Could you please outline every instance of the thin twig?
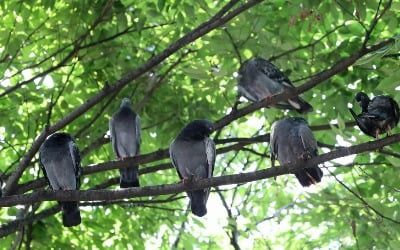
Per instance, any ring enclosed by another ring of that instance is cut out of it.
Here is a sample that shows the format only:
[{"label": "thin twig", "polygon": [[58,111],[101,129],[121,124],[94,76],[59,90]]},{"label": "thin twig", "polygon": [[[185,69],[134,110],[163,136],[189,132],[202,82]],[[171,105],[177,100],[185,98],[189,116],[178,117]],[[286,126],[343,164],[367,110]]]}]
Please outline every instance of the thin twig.
[{"label": "thin twig", "polygon": [[349,188],[349,187],[336,177],[336,175],[332,173],[332,172],[328,170],[333,177],[334,177],[336,181],[340,184],[347,190],[351,193],[358,199],[367,207],[373,211],[378,215],[383,218],[397,224],[400,224],[400,221],[398,221],[384,215],[376,209],[373,207],[359,195]]}]

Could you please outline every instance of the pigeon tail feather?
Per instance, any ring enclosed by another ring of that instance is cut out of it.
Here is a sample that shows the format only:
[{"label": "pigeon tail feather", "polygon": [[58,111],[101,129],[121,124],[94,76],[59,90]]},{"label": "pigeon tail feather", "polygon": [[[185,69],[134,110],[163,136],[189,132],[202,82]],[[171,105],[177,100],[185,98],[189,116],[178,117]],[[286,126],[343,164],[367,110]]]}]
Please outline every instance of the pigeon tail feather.
[{"label": "pigeon tail feather", "polygon": [[358,117],[354,111],[350,108],[349,109],[349,110],[355,120],[359,119],[358,118]]},{"label": "pigeon tail feather", "polygon": [[79,209],[78,204],[78,202],[74,201],[71,201],[67,202],[60,202],[62,209],[62,215],[63,225],[66,227],[70,227],[78,225],[81,223],[81,218]]},{"label": "pigeon tail feather", "polygon": [[300,183],[303,187],[307,187],[313,184],[316,184],[320,182],[322,178],[323,174],[320,168],[318,167],[314,167],[310,168],[306,168],[294,174]]},{"label": "pigeon tail feather", "polygon": [[135,167],[123,168],[125,169],[120,169],[120,188],[121,188],[140,187],[138,173],[138,166],[133,166]]},{"label": "pigeon tail feather", "polygon": [[313,111],[313,107],[308,103],[301,98],[300,97],[296,97],[288,100],[289,104],[299,113],[301,114],[305,114]]},{"label": "pigeon tail feather", "polygon": [[140,187],[139,180],[127,181],[121,179],[120,182],[120,188],[127,188],[136,187]]},{"label": "pigeon tail feather", "polygon": [[367,135],[375,138],[377,133],[379,132],[376,123],[373,122],[368,116],[368,114],[364,113],[359,114],[361,115],[356,115],[354,111],[351,109],[349,109],[349,110],[356,122],[361,131]]},{"label": "pigeon tail feather", "polygon": [[189,192],[190,193],[189,195],[191,199],[191,210],[194,215],[201,217],[205,215],[206,215],[207,211],[206,204],[206,194],[205,190],[201,189],[203,190],[197,190]]}]

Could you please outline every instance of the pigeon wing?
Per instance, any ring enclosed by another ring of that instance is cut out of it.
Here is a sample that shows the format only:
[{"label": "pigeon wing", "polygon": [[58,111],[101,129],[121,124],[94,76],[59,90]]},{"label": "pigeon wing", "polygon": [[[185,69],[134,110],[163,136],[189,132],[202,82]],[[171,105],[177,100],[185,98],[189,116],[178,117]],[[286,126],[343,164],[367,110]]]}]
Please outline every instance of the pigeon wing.
[{"label": "pigeon wing", "polygon": [[256,66],[258,70],[264,74],[269,78],[279,83],[280,83],[287,88],[291,88],[295,87],[293,85],[286,75],[277,67],[273,64],[269,62],[266,60],[257,60]]},{"label": "pigeon wing", "polygon": [[141,137],[141,120],[139,116],[140,115],[136,115],[135,120],[136,137],[136,148],[137,150],[136,155],[140,153]]},{"label": "pigeon wing", "polygon": [[298,134],[300,137],[302,146],[303,146],[304,151],[310,154],[310,156],[314,156],[317,154],[315,154],[317,147],[317,143],[314,137],[312,132],[308,126],[304,125],[300,125],[298,129]]},{"label": "pigeon wing", "polygon": [[81,167],[81,162],[79,150],[74,141],[70,141],[68,145],[69,145],[69,148],[70,154],[74,168],[74,171],[76,179],[76,189],[79,189],[80,185]]},{"label": "pigeon wing", "polygon": [[169,151],[170,155],[171,161],[177,172],[181,180],[184,179],[181,173],[180,173],[178,164],[175,153],[174,154],[175,148],[175,140],[171,143]]},{"label": "pigeon wing", "polygon": [[[207,178],[209,178],[213,176],[214,166],[215,165],[216,153],[215,144],[213,140],[207,137],[206,137],[204,141],[205,147],[206,157],[208,166],[207,173]],[[204,190],[206,193],[206,200],[207,202],[208,198],[210,192],[210,188],[208,188]]]},{"label": "pigeon wing", "polygon": [[109,121],[109,126],[111,142],[113,150],[117,157],[120,157],[120,154],[118,152],[117,142],[117,138],[114,123],[114,119],[112,116]]}]

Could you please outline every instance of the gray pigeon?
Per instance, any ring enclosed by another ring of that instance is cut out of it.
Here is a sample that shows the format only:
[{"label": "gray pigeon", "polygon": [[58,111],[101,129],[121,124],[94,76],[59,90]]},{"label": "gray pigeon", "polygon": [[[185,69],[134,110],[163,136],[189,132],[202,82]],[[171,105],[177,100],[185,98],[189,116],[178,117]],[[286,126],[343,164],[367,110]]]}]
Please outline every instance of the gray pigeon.
[{"label": "gray pigeon", "polygon": [[[272,166],[274,167],[275,158],[277,157],[281,165],[299,163],[318,155],[317,147],[317,143],[307,123],[303,118],[295,117],[290,117],[274,122],[272,126],[270,141],[271,156]],[[302,186],[306,187],[320,182],[323,174],[320,168],[316,164],[316,166],[295,171],[295,175]]]},{"label": "gray pigeon", "polygon": [[365,134],[378,139],[380,134],[386,133],[391,134],[391,130],[396,127],[398,123],[400,118],[400,114],[399,107],[396,101],[389,96],[385,95],[380,95],[376,96],[371,100],[364,92],[359,92],[356,96],[356,100],[359,104],[362,110],[362,112],[358,115],[351,109],[349,109],[352,115],[356,121],[359,127]]},{"label": "gray pigeon", "polygon": [[[214,128],[213,123],[207,120],[194,120],[183,128],[174,141],[170,144],[170,154],[171,160],[179,176],[183,182],[193,179],[202,179],[212,177],[213,173],[216,154],[214,141],[208,137],[213,131]],[[200,217],[205,215],[207,212],[206,204],[209,196],[210,188],[208,188],[187,192],[191,202],[191,210],[193,214]]]},{"label": "gray pigeon", "polygon": [[[290,89],[294,89],[293,85],[286,75],[284,75],[273,63],[261,58],[254,58],[246,61],[242,64],[239,70],[238,83],[238,91],[240,95],[253,102],[258,102],[270,97],[284,92]],[[287,100],[286,102],[273,105],[274,107],[282,109],[295,109],[298,113],[303,114],[310,112],[313,110],[312,106],[299,97],[294,97]]]},{"label": "gray pigeon", "polygon": [[[140,118],[131,108],[131,101],[127,98],[123,98],[120,108],[111,118],[109,122],[109,126],[111,138],[112,147],[117,159],[122,160],[127,157],[132,157],[137,155],[140,153],[141,137],[141,125]],[[126,168],[120,169],[120,188],[139,187],[138,166],[134,166]]]},{"label": "gray pigeon", "polygon": [[[62,132],[58,132],[51,135],[45,140],[40,149],[39,161],[44,174],[53,190],[79,190],[80,186],[80,154],[74,140],[70,134]],[[63,225],[67,227],[75,226],[81,224],[81,217],[77,201],[62,201],[64,202],[59,202],[61,206],[62,212]]]}]

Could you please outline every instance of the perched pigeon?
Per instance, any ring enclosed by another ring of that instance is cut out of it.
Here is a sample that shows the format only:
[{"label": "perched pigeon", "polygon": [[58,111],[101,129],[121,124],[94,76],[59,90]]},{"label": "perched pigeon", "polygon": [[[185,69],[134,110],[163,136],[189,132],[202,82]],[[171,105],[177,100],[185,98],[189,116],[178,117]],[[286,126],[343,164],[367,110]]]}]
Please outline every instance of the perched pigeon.
[{"label": "perched pigeon", "polygon": [[[210,178],[213,174],[216,153],[215,150],[215,146],[214,141],[208,137],[213,131],[213,123],[207,120],[194,120],[184,127],[170,146],[170,154],[171,160],[178,173],[179,177],[183,180]],[[210,188],[208,188],[187,192],[191,202],[191,209],[193,214],[199,216],[204,216],[207,212],[206,204],[209,196]]]},{"label": "perched pigeon", "polygon": [[[40,148],[40,164],[45,176],[53,190],[79,190],[80,184],[80,156],[79,151],[71,135],[67,133],[59,132],[51,135],[46,139]],[[75,226],[81,224],[81,218],[77,201],[64,201],[60,203],[62,211],[63,225],[67,227]]]},{"label": "perched pigeon", "polygon": [[[127,98],[123,98],[120,108],[112,117],[109,122],[109,128],[110,130],[112,147],[117,159],[122,160],[127,157],[137,156],[140,152],[141,136],[141,125],[140,118],[131,108],[131,101]],[[120,169],[120,188],[139,187],[138,166],[134,166],[126,168]]]},{"label": "perched pigeon", "polygon": [[[306,161],[306,160],[318,155],[317,147],[317,143],[307,123],[303,118],[295,117],[290,117],[274,122],[272,126],[270,141],[271,156],[272,166],[274,167],[275,158],[277,157],[281,165],[289,164],[293,164]],[[302,186],[306,187],[321,181],[323,174],[320,168],[317,165],[309,168],[300,169],[295,172],[295,175]]]},{"label": "perched pigeon", "polygon": [[349,109],[352,115],[356,121],[359,127],[365,134],[378,139],[380,134],[386,133],[391,134],[391,130],[398,124],[400,116],[399,111],[399,107],[397,103],[390,96],[384,95],[380,95],[375,97],[371,100],[365,93],[361,92],[356,95],[356,100],[359,104],[362,110],[362,112],[358,115],[351,109]]},{"label": "perched pigeon", "polygon": [[[238,87],[239,95],[241,95],[253,102],[258,102],[275,95],[282,93],[287,90],[295,88],[294,87],[290,80],[274,65],[265,59],[259,58],[254,58],[246,61],[242,64],[239,70],[238,83]],[[287,100],[287,102],[273,105],[274,107],[284,109],[295,109],[299,114],[304,114],[313,110],[312,106],[299,97],[294,97]]]}]

